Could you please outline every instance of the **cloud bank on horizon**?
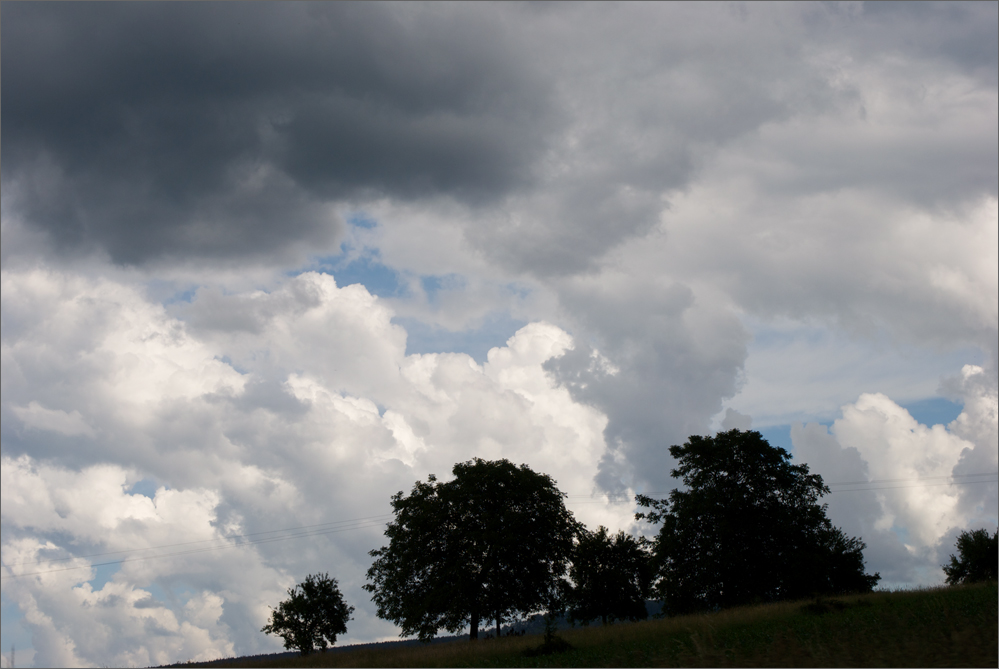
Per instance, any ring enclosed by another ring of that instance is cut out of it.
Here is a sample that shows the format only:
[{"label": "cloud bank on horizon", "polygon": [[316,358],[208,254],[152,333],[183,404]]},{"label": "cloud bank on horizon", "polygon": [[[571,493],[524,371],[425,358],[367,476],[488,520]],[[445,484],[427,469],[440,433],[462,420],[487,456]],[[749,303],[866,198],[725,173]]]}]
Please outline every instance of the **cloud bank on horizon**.
[{"label": "cloud bank on horizon", "polygon": [[552,475],[583,522],[638,532],[628,495],[671,490],[669,445],[723,428],[783,430],[794,455],[834,485],[828,513],[835,523],[867,543],[867,566],[893,585],[935,584],[958,531],[997,524],[999,275],[999,38],[995,3],[486,5],[309,3],[115,4],[4,3],[2,31],[2,399],[0,403],[3,638],[16,644],[19,662],[41,666],[146,665],[281,650],[260,628],[286,588],[317,571],[330,571],[357,610],[344,642],[394,638],[360,587],[396,492],[471,457],[506,458]]}]

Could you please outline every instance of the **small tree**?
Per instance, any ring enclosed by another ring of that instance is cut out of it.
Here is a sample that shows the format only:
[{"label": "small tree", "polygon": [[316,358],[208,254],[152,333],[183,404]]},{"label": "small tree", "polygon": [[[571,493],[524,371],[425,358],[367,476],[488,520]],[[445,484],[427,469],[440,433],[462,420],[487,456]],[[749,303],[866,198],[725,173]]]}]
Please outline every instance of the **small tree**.
[{"label": "small tree", "polygon": [[598,617],[604,625],[615,620],[643,620],[648,616],[645,600],[648,593],[651,579],[650,555],[640,541],[622,531],[611,538],[606,527],[600,526],[596,532],[583,532],[576,546],[570,571],[570,577],[575,585],[570,592],[570,620],[585,624]]},{"label": "small tree", "polygon": [[946,581],[949,585],[997,580],[997,563],[999,563],[999,530],[990,537],[985,529],[979,529],[970,532],[962,531],[957,539],[956,545],[960,558],[950,555],[950,563],[942,567],[947,576]]},{"label": "small tree", "polygon": [[289,599],[282,602],[272,612],[269,623],[262,628],[262,632],[283,637],[285,649],[299,649],[303,656],[308,655],[318,646],[323,652],[335,643],[337,635],[346,633],[346,624],[355,608],[346,604],[338,588],[337,580],[325,573],[307,576],[304,582],[288,590]]}]

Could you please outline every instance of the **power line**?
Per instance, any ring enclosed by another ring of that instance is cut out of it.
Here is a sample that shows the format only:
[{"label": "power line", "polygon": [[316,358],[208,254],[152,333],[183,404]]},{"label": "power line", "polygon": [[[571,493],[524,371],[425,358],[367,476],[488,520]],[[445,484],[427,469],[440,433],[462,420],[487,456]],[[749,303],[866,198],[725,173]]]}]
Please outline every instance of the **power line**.
[{"label": "power line", "polygon": [[974,474],[948,475],[922,477],[903,479],[887,479],[863,481],[826,483],[829,485],[848,485],[878,483],[909,482],[913,481],[946,479],[959,478],[965,478],[981,476],[995,476],[999,475],[999,471],[995,472],[991,472]]},{"label": "power line", "polygon": [[252,533],[233,535],[224,535],[210,539],[153,546],[140,549],[130,549],[51,559],[10,563],[5,566],[17,566],[29,564],[42,564],[94,557],[100,557],[132,552],[138,550],[154,550],[212,542],[228,539],[234,540],[248,537],[322,527],[356,522],[374,519],[389,518],[393,514],[381,514],[383,515],[365,517],[340,521],[333,521],[318,524],[277,529]]},{"label": "power line", "polygon": [[[260,538],[219,546],[207,546],[162,554],[131,557],[99,563],[2,576],[3,580],[57,572],[83,569],[156,559],[181,556],[232,548],[236,548],[301,538],[327,535],[351,530],[373,528],[384,524],[393,513],[360,518],[235,535],[225,535],[214,539],[168,544],[148,548],[116,551],[35,561],[26,561],[4,565],[8,567],[33,564],[38,565],[141,551],[160,550],[227,540],[235,540],[256,537]],[[999,472],[900,479],[887,479],[858,482],[847,482],[831,483],[826,485],[856,485],[876,483],[897,483],[986,476],[998,476]],[[851,492],[949,485],[964,485],[995,482],[988,480],[973,481],[948,481],[937,483],[919,483],[911,485],[833,490],[829,492]],[[573,494],[565,497],[577,500],[575,504],[592,503],[604,503],[604,499],[594,499],[593,495]],[[606,497],[608,502],[614,497],[631,498],[627,493],[607,493]],[[648,496],[668,494],[669,490],[643,493]],[[286,533],[279,536],[263,537],[264,535]]]},{"label": "power line", "polygon": [[[962,478],[988,476],[998,476],[999,472],[986,472],[988,473],[968,474],[945,476],[923,477],[900,479],[884,479],[864,481],[846,482],[838,482],[824,483],[828,486],[873,484],[878,483],[911,482],[945,479]],[[896,487],[919,487],[922,485],[930,486],[939,485],[962,485],[972,483],[988,483],[994,481],[949,481],[951,482],[918,484],[915,486],[893,486]],[[672,491],[650,491],[652,492],[640,493],[646,496],[667,495]],[[856,491],[886,489],[892,488],[861,488]],[[834,490],[830,492],[844,492],[845,490],[836,491]],[[626,495],[626,493],[618,493],[621,495]]]},{"label": "power line", "polygon": [[[380,527],[384,522],[376,519],[388,517],[387,513],[385,516],[375,516],[353,521],[337,521],[341,524],[356,522],[353,526],[336,527],[317,530],[313,529],[289,535],[261,538],[243,542],[219,546],[209,546],[161,554],[131,557],[99,563],[35,571],[26,573],[4,575],[3,580],[43,574],[91,568],[110,565],[181,556],[226,549],[243,547],[293,539],[326,535],[352,530]],[[205,543],[206,542],[188,542],[162,546],[157,548],[166,548]],[[24,562],[16,564],[46,564],[54,561],[43,560],[34,563]],[[126,553],[131,551],[117,551],[108,553],[90,555],[93,556]],[[75,559],[85,559],[86,555],[60,559],[60,561]],[[253,534],[271,534],[285,530],[275,530]],[[205,541],[218,541],[225,537],[218,539]]]},{"label": "power line", "polygon": [[111,565],[181,556],[226,549],[243,547],[292,539],[325,535],[351,530],[378,527],[383,523],[368,523],[351,527],[345,527],[302,533],[295,535],[267,538],[236,544],[232,544],[221,546],[212,546],[156,555],[142,556],[85,565],[37,571],[3,576],[3,580],[58,572],[92,568]]},{"label": "power line", "polygon": [[831,490],[830,493],[845,492],[855,492],[881,490],[887,490],[911,488],[956,485],[970,485],[978,483],[995,483],[995,481],[985,480],[979,481],[961,481],[938,483],[929,483],[912,485],[890,486],[867,488],[859,488],[847,489]]}]

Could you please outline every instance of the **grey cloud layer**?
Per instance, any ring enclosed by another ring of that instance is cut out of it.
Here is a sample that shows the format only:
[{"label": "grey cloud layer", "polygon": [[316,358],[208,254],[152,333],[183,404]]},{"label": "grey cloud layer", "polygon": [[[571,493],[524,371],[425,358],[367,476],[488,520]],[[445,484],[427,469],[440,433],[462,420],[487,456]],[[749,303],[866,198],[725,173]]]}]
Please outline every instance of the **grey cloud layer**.
[{"label": "grey cloud layer", "polygon": [[706,433],[711,417],[721,409],[721,399],[736,394],[740,369],[745,359],[748,335],[735,315],[704,300],[698,301],[693,291],[685,285],[640,281],[626,275],[603,277],[577,280],[562,288],[562,305],[583,331],[594,333],[595,348],[580,342],[575,349],[546,363],[544,367],[580,401],[597,406],[608,415],[609,422],[604,434],[609,449],[602,460],[597,481],[604,490],[619,491],[628,486],[641,491],[670,489],[676,484],[668,474],[673,461],[667,450],[669,445],[683,443],[689,435]]},{"label": "grey cloud layer", "polygon": [[[670,192],[684,188],[712,150],[778,120],[858,106],[855,89],[834,84],[836,64],[821,54],[851,52],[867,58],[906,56],[930,71],[952,70],[994,87],[995,66],[994,5],[852,10],[812,6],[491,6],[326,4],[5,4],[3,26],[3,190],[27,224],[45,229],[60,247],[106,250],[115,262],[143,263],[166,255],[279,259],[333,247],[340,225],[325,204],[384,196],[405,200],[447,197],[471,207],[465,235],[495,261],[512,269],[545,275],[586,271],[610,247],[655,225]],[[996,169],[988,149],[969,163],[967,150],[902,139],[892,162],[848,142],[838,152],[800,142],[794,178],[782,187],[801,190],[838,180],[897,181],[918,195],[947,198],[996,189]]]},{"label": "grey cloud layer", "polygon": [[320,206],[324,201],[384,192],[402,198],[441,193],[472,202],[496,197],[524,180],[546,124],[545,89],[535,82],[522,57],[498,43],[501,35],[484,15],[468,19],[458,12],[354,4],[62,5],[41,6],[5,4],[3,28],[3,157],[5,185],[29,223],[49,230],[61,245],[92,244],[106,249],[117,262],[138,263],[164,254],[253,255],[273,253],[298,240],[328,246],[336,228]]}]

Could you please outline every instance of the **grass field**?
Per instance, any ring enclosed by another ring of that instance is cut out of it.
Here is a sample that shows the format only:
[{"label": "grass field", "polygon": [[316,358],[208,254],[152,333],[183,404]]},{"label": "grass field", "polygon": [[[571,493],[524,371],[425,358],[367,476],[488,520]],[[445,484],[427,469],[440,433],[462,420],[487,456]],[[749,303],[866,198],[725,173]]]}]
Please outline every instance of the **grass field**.
[{"label": "grass field", "polygon": [[541,636],[525,636],[473,642],[463,641],[419,647],[361,649],[357,651],[284,658],[279,663],[232,660],[227,666],[277,666],[300,667],[371,666],[395,667],[636,666],[997,666],[999,627],[996,583],[980,585],[894,592],[748,607],[707,614],[608,626],[570,629],[558,633],[573,649],[560,653],[529,657],[524,652],[541,644]]}]

